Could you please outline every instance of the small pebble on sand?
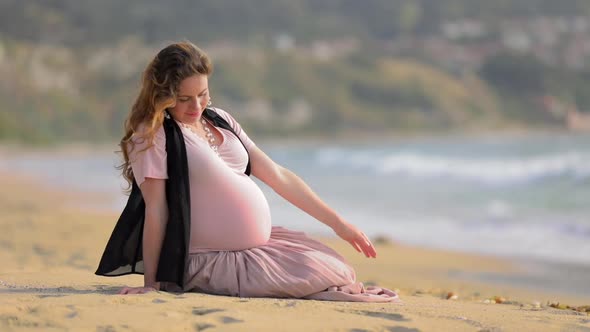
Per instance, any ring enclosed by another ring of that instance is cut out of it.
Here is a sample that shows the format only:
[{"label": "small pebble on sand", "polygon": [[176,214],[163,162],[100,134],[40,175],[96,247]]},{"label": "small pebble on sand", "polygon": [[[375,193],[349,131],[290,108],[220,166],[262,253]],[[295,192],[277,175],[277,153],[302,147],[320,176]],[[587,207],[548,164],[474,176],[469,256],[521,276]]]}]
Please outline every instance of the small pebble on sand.
[{"label": "small pebble on sand", "polygon": [[506,302],[506,298],[500,296],[496,296],[491,300],[494,301],[496,303],[500,304]]}]

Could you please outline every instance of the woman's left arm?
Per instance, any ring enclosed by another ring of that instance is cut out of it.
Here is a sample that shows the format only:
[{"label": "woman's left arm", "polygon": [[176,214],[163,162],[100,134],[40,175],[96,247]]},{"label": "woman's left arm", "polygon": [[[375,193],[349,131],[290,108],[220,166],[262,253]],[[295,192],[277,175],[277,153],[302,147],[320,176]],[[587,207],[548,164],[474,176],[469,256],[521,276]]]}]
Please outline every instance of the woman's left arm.
[{"label": "woman's left arm", "polygon": [[251,168],[251,173],[270,187],[278,194],[294,205],[310,215],[333,229],[337,235],[349,243],[358,251],[364,253],[366,257],[376,257],[376,252],[374,247],[366,235],[356,227],[343,219],[331,208],[324,202],[320,198],[304,181],[291,171],[276,163],[261,150],[256,145],[249,149]]}]

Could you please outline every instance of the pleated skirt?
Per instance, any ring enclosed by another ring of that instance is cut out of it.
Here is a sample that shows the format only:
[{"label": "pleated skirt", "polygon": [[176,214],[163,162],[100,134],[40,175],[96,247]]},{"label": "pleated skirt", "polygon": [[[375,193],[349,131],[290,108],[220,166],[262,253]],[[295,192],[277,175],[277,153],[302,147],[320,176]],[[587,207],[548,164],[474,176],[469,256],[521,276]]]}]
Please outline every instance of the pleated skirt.
[{"label": "pleated skirt", "polygon": [[269,241],[264,245],[240,251],[212,251],[189,254],[188,263],[186,267],[184,291],[199,292],[211,294],[245,297],[295,298],[334,301],[371,302],[392,302],[399,301],[398,295],[393,291],[375,286],[364,287],[362,283],[356,281],[354,269],[336,252],[323,244],[308,237],[302,232],[293,231],[280,227],[273,227]]}]

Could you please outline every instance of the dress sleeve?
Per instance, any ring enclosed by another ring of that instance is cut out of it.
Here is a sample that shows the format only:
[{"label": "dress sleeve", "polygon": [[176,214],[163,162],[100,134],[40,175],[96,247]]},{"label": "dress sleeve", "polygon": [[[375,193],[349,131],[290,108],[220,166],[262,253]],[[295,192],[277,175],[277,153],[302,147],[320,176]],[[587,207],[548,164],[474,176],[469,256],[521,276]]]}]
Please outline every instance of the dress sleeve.
[{"label": "dress sleeve", "polygon": [[244,144],[245,148],[249,150],[256,145],[249,137],[239,124],[230,114],[223,110],[215,107],[215,111],[223,118],[228,122],[232,129],[233,129]]},{"label": "dress sleeve", "polygon": [[135,144],[133,148],[129,153],[129,156],[134,177],[139,187],[144,182],[146,178],[163,179],[167,179],[167,158],[165,133],[163,127],[160,127],[154,136],[153,145],[146,149],[148,145],[148,141],[142,137],[142,129],[138,130],[138,133],[132,139]]}]

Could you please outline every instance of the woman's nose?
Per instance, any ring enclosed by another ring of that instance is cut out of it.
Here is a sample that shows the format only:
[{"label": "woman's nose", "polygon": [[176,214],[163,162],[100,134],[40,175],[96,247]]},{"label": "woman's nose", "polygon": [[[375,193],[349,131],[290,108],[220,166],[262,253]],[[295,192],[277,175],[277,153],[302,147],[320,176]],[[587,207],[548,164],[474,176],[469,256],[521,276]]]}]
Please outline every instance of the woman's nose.
[{"label": "woman's nose", "polygon": [[194,98],[192,99],[190,104],[191,108],[196,108],[196,109],[200,108],[200,100],[198,98]]}]

